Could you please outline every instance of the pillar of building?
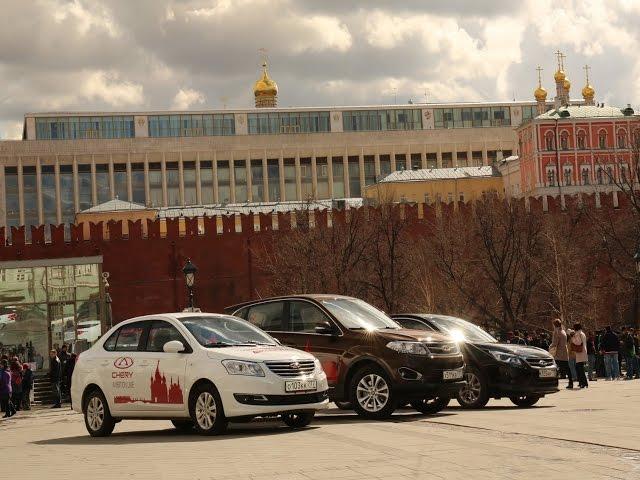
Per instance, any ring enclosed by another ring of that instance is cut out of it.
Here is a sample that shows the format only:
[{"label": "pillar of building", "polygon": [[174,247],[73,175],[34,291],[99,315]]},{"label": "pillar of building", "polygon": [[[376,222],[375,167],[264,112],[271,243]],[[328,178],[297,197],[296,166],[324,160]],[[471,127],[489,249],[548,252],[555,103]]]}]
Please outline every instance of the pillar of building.
[{"label": "pillar of building", "polygon": [[342,159],[343,163],[343,173],[344,191],[345,198],[349,198],[351,197],[349,177],[348,154],[348,147],[345,147],[343,157]]},{"label": "pillar of building", "polygon": [[330,148],[327,158],[327,164],[328,186],[328,194],[331,199],[334,197],[333,191],[333,169],[332,152]]},{"label": "pillar of building", "polygon": [[364,155],[364,150],[362,147],[361,150],[359,157],[359,174],[361,197],[365,196],[364,195],[365,186]]},{"label": "pillar of building", "polygon": [[279,169],[280,196],[280,201],[284,201],[288,200],[286,197],[285,187],[284,170],[284,151],[282,148],[278,159]]},{"label": "pillar of building", "polygon": [[443,165],[442,160],[442,149],[441,144],[438,144],[438,146],[436,154],[437,168],[442,168]]},{"label": "pillar of building", "polygon": [[202,205],[201,179],[200,166],[200,152],[196,152],[195,175],[196,173],[196,202],[198,205]]},{"label": "pillar of building", "polygon": [[235,177],[235,156],[233,151],[230,151],[229,156],[230,157],[229,162],[229,172],[230,192],[230,196],[229,203],[236,203]]},{"label": "pillar of building", "polygon": [[[96,170],[95,157],[92,153],[91,158],[91,175],[92,197],[92,206],[97,206],[97,183]],[[38,182],[40,185],[40,178]]]},{"label": "pillar of building", "polygon": [[145,152],[144,165],[143,163],[144,173],[144,187],[146,203],[148,206],[151,202],[150,196],[149,173],[148,154],[146,153]]},{"label": "pillar of building", "polygon": [[213,197],[214,203],[218,204],[220,203],[219,196],[218,176],[217,173],[217,152],[214,150],[212,153],[212,159],[213,181]]},{"label": "pillar of building", "polygon": [[78,168],[77,159],[76,155],[73,155],[72,168],[72,178],[74,197],[74,212],[79,212],[79,187]]},{"label": "pillar of building", "polygon": [[265,148],[262,157],[262,178],[264,197],[264,201],[267,202],[274,201],[270,197],[269,191],[268,176],[268,165],[267,152]]},{"label": "pillar of building", "polygon": [[166,157],[165,152],[162,152],[161,169],[162,188],[163,196],[163,207],[168,206],[168,195],[167,186],[166,163]]},{"label": "pillar of building", "polygon": [[301,182],[301,178],[300,157],[299,150],[296,150],[295,157],[295,169],[296,191],[296,197],[299,201],[303,201],[302,195]]},{"label": "pillar of building", "polygon": [[253,201],[253,194],[252,189],[253,183],[251,167],[251,153],[249,149],[246,154],[247,159],[245,163],[246,176],[247,194],[247,199],[249,202]]},{"label": "pillar of building", "polygon": [[58,225],[62,223],[61,199],[60,176],[60,164],[59,159],[56,155],[55,160],[54,170],[56,201],[56,221]]},{"label": "pillar of building", "polygon": [[114,168],[113,155],[110,154],[109,156],[108,171],[109,175],[110,191],[110,198],[113,199],[115,198],[115,191],[114,172]]},{"label": "pillar of building", "polygon": [[421,156],[421,167],[422,169],[426,169],[427,167],[427,161],[426,148],[427,150],[426,144],[424,144],[422,145]]},{"label": "pillar of building", "polygon": [[391,172],[395,172],[396,170],[396,160],[395,156],[396,156],[395,146],[392,146],[391,150],[390,161],[390,166]]}]

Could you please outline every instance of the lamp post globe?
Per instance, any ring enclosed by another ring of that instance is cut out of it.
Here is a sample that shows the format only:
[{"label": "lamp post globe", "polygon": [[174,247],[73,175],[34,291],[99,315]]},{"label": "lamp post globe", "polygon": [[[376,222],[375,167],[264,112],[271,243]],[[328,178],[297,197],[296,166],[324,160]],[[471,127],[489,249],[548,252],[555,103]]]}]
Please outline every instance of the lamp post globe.
[{"label": "lamp post globe", "polygon": [[195,276],[197,272],[197,267],[192,263],[190,259],[188,259],[182,270],[185,278],[185,282],[188,290],[189,302],[189,308],[192,309],[194,308],[194,301],[193,288],[195,281]]}]

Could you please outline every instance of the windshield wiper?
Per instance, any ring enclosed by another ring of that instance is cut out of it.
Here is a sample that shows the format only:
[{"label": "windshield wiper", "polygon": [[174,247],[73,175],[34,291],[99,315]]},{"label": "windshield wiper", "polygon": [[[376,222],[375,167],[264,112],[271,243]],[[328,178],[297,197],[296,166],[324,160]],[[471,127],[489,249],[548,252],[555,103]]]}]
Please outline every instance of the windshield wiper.
[{"label": "windshield wiper", "polygon": [[204,345],[205,348],[217,348],[230,347],[235,345],[227,343],[219,342],[212,342]]}]

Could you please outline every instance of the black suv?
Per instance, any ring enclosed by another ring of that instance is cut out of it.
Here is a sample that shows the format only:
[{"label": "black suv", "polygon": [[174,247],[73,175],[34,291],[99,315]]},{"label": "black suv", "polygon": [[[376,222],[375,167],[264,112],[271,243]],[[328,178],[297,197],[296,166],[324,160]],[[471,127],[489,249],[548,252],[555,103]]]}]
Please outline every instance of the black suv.
[{"label": "black suv", "polygon": [[460,343],[466,365],[466,385],[458,392],[457,399],[463,408],[480,408],[485,406],[490,398],[499,399],[506,396],[518,407],[528,407],[534,405],[541,397],[558,391],[558,376],[557,367],[553,358],[548,352],[540,348],[500,343],[481,328],[465,320],[449,316],[429,314],[398,314],[391,317],[405,328],[433,331],[447,334]]},{"label": "black suv", "polygon": [[409,403],[417,410],[425,414],[437,412],[446,406],[464,384],[464,368],[463,357],[457,344],[447,336],[433,332],[404,329],[384,313],[363,301],[355,298],[333,295],[301,295],[264,299],[228,307],[225,311],[246,320],[268,332],[283,344],[304,350],[313,354],[319,359],[325,371],[330,388],[328,397],[342,408],[348,408],[349,403],[360,416],[376,419],[388,417],[397,407]]}]

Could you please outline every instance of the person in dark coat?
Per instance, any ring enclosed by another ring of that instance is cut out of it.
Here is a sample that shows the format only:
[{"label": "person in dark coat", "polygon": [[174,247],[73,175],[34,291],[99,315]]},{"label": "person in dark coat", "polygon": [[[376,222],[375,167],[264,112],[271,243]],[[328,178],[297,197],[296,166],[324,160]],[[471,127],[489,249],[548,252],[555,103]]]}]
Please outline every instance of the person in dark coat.
[{"label": "person in dark coat", "polygon": [[50,360],[49,373],[49,377],[53,391],[55,399],[52,408],[61,408],[61,404],[62,400],[61,395],[61,390],[62,370],[61,363],[57,355],[56,350],[51,350],[49,354]]},{"label": "person in dark coat", "polygon": [[23,369],[22,392],[22,407],[26,410],[30,410],[30,397],[31,391],[33,387],[33,373],[28,363],[25,363],[22,365]]},{"label": "person in dark coat", "polygon": [[12,397],[12,402],[16,410],[20,410],[22,401],[22,383],[23,377],[22,366],[16,355],[11,359],[10,368],[11,377]]},{"label": "person in dark coat", "polygon": [[68,344],[63,344],[60,350],[57,355],[60,361],[61,367],[61,391],[66,394],[70,392],[68,383],[67,382],[67,364],[69,360],[70,356],[68,352]]},{"label": "person in dark coat", "polygon": [[8,362],[5,358],[0,361],[0,406],[5,414],[3,418],[8,418],[14,415],[16,411],[11,400],[12,394],[12,388],[11,375]]},{"label": "person in dark coat", "polygon": [[606,374],[607,380],[617,380],[620,376],[620,371],[618,358],[618,354],[620,347],[619,337],[614,333],[611,326],[607,326],[603,335],[600,346],[604,356]]}]

